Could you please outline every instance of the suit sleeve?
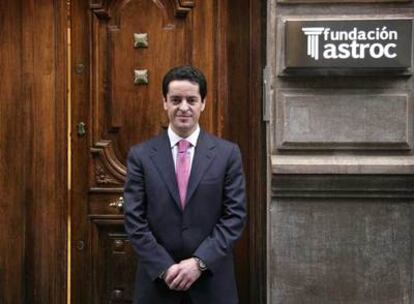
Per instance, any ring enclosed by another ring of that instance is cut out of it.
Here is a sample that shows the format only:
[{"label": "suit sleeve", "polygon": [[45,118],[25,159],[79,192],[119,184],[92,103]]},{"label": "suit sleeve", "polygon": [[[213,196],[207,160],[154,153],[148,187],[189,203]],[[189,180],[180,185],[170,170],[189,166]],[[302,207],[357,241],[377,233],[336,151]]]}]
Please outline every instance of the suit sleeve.
[{"label": "suit sleeve", "polygon": [[152,280],[156,280],[162,273],[175,263],[167,251],[159,244],[151,231],[147,221],[146,212],[147,207],[146,202],[145,181],[143,167],[137,152],[131,149],[128,156],[127,167],[127,177],[124,190],[125,207],[124,205],[125,227],[126,231],[133,246],[138,255],[141,264],[150,276]]},{"label": "suit sleeve", "polygon": [[204,261],[210,271],[213,273],[221,267],[221,262],[228,257],[231,252],[234,245],[235,241],[239,239],[245,226],[246,212],[245,180],[243,171],[240,150],[235,144],[229,158],[224,181],[223,196],[223,212],[212,232],[200,245],[193,254]]}]

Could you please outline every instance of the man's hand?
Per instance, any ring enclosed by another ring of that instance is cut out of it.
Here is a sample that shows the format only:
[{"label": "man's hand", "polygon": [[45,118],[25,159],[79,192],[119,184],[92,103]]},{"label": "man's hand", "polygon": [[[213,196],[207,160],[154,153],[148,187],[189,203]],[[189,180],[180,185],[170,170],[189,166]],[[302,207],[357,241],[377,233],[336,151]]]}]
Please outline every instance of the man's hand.
[{"label": "man's hand", "polygon": [[179,270],[179,264],[175,264],[169,267],[163,276],[163,278],[166,284],[170,287],[171,282],[175,279],[178,274]]},{"label": "man's hand", "polygon": [[165,283],[167,284],[170,289],[180,291],[184,291],[188,290],[195,281],[201,276],[201,272],[198,267],[198,264],[195,258],[191,258],[184,260],[177,264],[172,265],[166,272],[164,278]]}]

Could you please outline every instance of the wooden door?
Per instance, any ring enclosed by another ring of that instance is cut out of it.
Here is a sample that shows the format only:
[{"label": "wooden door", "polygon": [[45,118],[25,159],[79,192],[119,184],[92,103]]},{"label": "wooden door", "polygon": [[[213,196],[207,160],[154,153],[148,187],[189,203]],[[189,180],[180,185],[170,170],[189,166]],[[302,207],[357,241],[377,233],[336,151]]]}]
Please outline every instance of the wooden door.
[{"label": "wooden door", "polygon": [[45,303],[65,303],[66,295],[66,228],[67,224],[66,141],[66,43],[66,1],[1,0],[0,5],[0,70],[2,77],[0,84],[0,253],[0,304]]},{"label": "wooden door", "polygon": [[[246,137],[245,131],[252,123],[256,126],[248,132],[260,132],[260,88],[254,91],[249,90],[249,81],[257,83],[260,68],[258,60],[253,75],[243,74],[234,79],[228,76],[228,66],[238,62],[239,66],[234,71],[240,71],[246,66],[251,69],[249,39],[235,40],[234,47],[247,42],[247,48],[239,51],[244,57],[236,59],[228,54],[228,36],[238,39],[235,30],[230,34],[228,28],[243,26],[249,29],[249,21],[237,20],[233,26],[228,23],[229,14],[227,1],[131,0],[74,0],[71,4],[72,55],[71,59],[72,141],[71,241],[71,303],[131,303],[136,265],[136,257],[124,231],[121,199],[126,171],[125,160],[130,146],[143,141],[157,134],[168,125],[162,106],[161,81],[163,76],[171,67],[190,62],[204,71],[208,82],[207,106],[201,118],[201,126],[209,132],[235,140]],[[258,241],[250,248],[250,228],[257,222],[252,220],[236,251],[237,271],[242,303],[248,303],[251,289],[251,267],[259,263],[250,264],[249,259]],[[229,96],[238,95],[229,90],[230,84],[241,80],[244,86],[236,90],[246,94],[239,102],[244,102],[253,96],[259,96],[253,112],[248,109],[241,114],[229,113]],[[259,174],[260,169],[250,171],[250,167],[256,166],[262,157],[259,149],[246,166],[250,179]],[[249,16],[251,8],[248,1],[243,2],[248,4],[235,11]],[[244,152],[249,153],[249,141],[239,141]],[[261,185],[249,187],[249,193],[261,193]],[[250,122],[244,120],[254,115],[259,116]],[[250,32],[241,33],[249,38]],[[261,11],[255,5],[256,14]]]}]

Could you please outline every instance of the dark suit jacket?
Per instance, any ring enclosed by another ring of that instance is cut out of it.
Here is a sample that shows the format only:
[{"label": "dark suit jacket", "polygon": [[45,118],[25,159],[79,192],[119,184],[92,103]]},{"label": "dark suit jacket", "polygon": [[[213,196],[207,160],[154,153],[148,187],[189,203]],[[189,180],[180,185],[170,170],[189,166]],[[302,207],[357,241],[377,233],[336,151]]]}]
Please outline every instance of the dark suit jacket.
[{"label": "dark suit jacket", "polygon": [[238,302],[233,263],[232,247],[241,234],[244,226],[246,214],[245,193],[245,184],[240,153],[237,145],[210,135],[201,131],[195,150],[187,193],[187,202],[184,210],[180,207],[179,194],[169,138],[166,132],[148,141],[131,148],[128,157],[128,173],[124,191],[125,205],[125,226],[131,242],[138,255],[138,267],[135,288],[135,304],[158,304],[179,303],[184,293],[170,290],[159,276],[172,265],[184,259],[196,256],[202,259],[209,267],[187,292],[194,304],[233,304]]}]

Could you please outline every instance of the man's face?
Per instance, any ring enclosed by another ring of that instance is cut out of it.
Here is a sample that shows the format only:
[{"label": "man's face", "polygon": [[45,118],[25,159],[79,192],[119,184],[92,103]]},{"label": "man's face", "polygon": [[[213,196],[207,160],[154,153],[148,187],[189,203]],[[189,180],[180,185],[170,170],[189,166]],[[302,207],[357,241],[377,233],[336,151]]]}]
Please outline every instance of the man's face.
[{"label": "man's face", "polygon": [[199,85],[186,80],[174,80],[169,83],[168,92],[163,104],[168,116],[172,128],[176,134],[182,137],[188,137],[196,129],[201,113],[205,107],[205,99],[202,101],[199,90]]}]

